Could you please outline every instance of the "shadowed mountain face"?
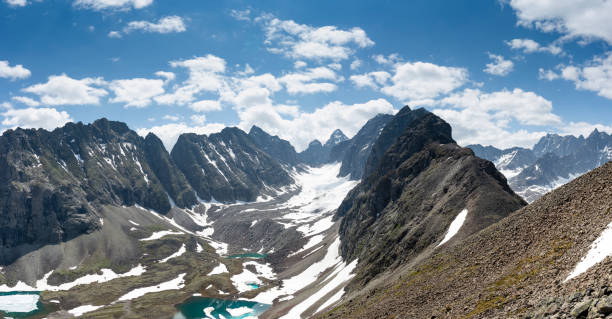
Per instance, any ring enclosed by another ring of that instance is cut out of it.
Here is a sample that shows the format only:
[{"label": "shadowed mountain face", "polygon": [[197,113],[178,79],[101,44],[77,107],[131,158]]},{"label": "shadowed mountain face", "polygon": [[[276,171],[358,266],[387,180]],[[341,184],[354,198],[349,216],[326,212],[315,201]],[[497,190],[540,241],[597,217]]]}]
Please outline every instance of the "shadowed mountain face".
[{"label": "shadowed mountain face", "polygon": [[[70,123],[51,132],[43,130],[9,130],[0,137],[0,173],[2,182],[0,186],[0,263],[6,263],[24,252],[43,245],[60,242],[97,229],[100,225],[96,206],[102,204],[127,205],[137,204],[164,214],[171,208],[168,194],[152,166],[161,171],[164,164],[150,162],[169,156],[163,147],[156,151],[162,153],[153,158],[147,156],[145,140],[122,123],[102,119],[88,125]],[[189,186],[178,183],[168,188],[176,203],[189,204]],[[173,180],[163,178],[170,185]]]},{"label": "shadowed mountain face", "polygon": [[473,149],[476,155],[494,162],[497,168],[508,178],[510,186],[520,195],[529,202],[533,202],[544,194],[601,165],[612,159],[612,136],[596,130],[587,137],[561,136],[554,134],[549,134],[541,138],[532,150],[523,148],[514,148],[502,150],[489,146],[473,145],[467,146]]},{"label": "shadowed mountain face", "polygon": [[248,134],[256,145],[273,158],[283,163],[294,166],[298,164],[298,156],[293,146],[288,141],[281,139],[277,136],[272,136],[267,133],[257,126],[253,126]]},{"label": "shadowed mountain face", "polygon": [[317,140],[312,141],[309,145],[306,150],[298,154],[298,158],[299,158],[301,162],[311,166],[320,166],[324,164],[334,162],[334,160],[331,160],[331,155],[332,151],[335,146],[344,142],[348,140],[348,139],[343,132],[337,129],[332,133],[330,137],[325,144],[321,144],[321,142]]},{"label": "shadowed mountain face", "polygon": [[[459,147],[452,139],[450,126],[438,117],[422,109],[412,111],[406,107],[392,119],[376,142],[378,156],[373,152],[368,162],[370,174],[354,189],[347,196],[338,210],[337,217],[342,217],[340,231],[342,256],[348,260],[359,259],[357,281],[364,283],[390,268],[410,261],[422,254],[431,253],[442,240],[451,223],[461,211],[467,210],[467,218],[452,240],[459,240],[498,221],[525,204],[523,200],[512,192],[505,179],[490,162],[476,157],[471,150]],[[383,145],[390,145],[382,154]]]},{"label": "shadowed mountain face", "polygon": [[270,195],[275,194],[278,188],[292,184],[293,180],[285,169],[273,158],[258,147],[246,133],[237,128],[225,128],[222,132],[210,135],[182,134],[170,154],[179,168],[187,178],[201,199],[208,201],[215,200],[223,202],[246,201],[254,201],[262,194]]},{"label": "shadowed mountain face", "polygon": [[371,152],[373,145],[384,128],[394,116],[387,114],[380,114],[369,120],[358,132],[353,138],[337,144],[331,151],[330,158],[331,162],[341,161],[342,165],[340,171],[339,176],[349,176],[353,180],[361,180],[366,162]]}]

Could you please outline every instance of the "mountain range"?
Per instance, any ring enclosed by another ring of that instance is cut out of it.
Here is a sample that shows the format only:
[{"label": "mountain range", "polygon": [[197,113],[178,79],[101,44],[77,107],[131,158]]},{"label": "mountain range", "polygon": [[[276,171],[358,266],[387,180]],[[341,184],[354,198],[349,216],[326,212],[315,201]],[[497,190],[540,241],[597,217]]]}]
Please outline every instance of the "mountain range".
[{"label": "mountain range", "polygon": [[[601,262],[610,252],[596,244],[607,240],[612,182],[610,135],[596,131],[587,137],[548,135],[531,149],[515,148],[504,150],[476,145],[463,148],[454,141],[451,126],[432,112],[404,107],[393,115],[381,114],[371,119],[350,139],[337,129],[324,144],[315,140],[299,154],[290,143],[253,125],[248,133],[234,127],[210,135],[181,134],[170,153],[153,133],[143,138],[120,122],[101,119],[90,124],[70,123],[52,131],[29,129],[6,130],[0,140],[0,206],[0,312],[8,316],[43,318],[200,318],[203,314],[214,319],[247,316],[266,318],[487,318],[602,317],[612,314],[612,291],[605,273],[609,263],[581,265],[594,252]],[[12,298],[27,296],[27,291],[36,291],[35,312],[17,313],[4,311],[1,297],[8,293]],[[589,170],[586,174],[556,190],[551,189]]]},{"label": "mountain range", "polygon": [[599,131],[595,129],[588,137],[562,136],[555,134],[549,134],[541,138],[532,149],[521,148],[517,147],[501,150],[491,146],[473,145],[466,146],[473,150],[477,156],[494,162],[496,166],[507,178],[511,186],[515,191],[529,202],[532,202],[543,195],[583,174],[612,160],[612,135]]}]

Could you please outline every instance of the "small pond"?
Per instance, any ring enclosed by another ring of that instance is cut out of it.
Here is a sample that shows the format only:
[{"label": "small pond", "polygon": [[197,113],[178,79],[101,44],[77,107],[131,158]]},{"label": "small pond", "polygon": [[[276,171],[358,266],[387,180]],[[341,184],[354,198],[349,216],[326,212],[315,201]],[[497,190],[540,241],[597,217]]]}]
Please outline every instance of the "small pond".
[{"label": "small pond", "polygon": [[0,292],[0,317],[2,315],[13,318],[24,318],[44,312],[44,306],[40,300],[39,292],[24,292],[16,291],[14,292]]},{"label": "small pond", "polygon": [[197,319],[201,318],[212,319],[236,319],[256,317],[266,311],[271,305],[242,300],[229,300],[200,297],[191,297],[185,302],[177,306],[179,311],[172,319]]}]

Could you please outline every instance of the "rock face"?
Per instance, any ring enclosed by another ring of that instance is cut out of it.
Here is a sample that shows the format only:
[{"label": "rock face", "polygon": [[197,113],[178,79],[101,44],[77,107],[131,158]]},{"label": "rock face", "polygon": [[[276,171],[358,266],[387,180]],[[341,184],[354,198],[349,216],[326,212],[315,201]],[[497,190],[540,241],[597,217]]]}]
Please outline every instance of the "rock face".
[{"label": "rock face", "polygon": [[[321,142],[317,140],[311,141],[307,149],[302,152],[298,154],[298,159],[299,158],[301,162],[311,166],[320,166],[327,163],[333,162],[330,158],[331,153],[333,148],[337,145],[342,143],[348,140],[348,139],[341,130],[337,129],[332,133],[330,137],[325,144],[321,144]],[[336,157],[339,155],[335,155]]]},{"label": "rock face", "polygon": [[170,154],[178,167],[186,177],[200,198],[207,201],[214,200],[222,202],[247,201],[255,201],[259,195],[271,195],[276,193],[276,189],[293,183],[293,180],[285,169],[267,153],[258,147],[252,139],[244,132],[237,128],[225,128],[222,132],[210,135],[182,134]]},{"label": "rock face", "polygon": [[[163,171],[163,164],[155,162],[169,156],[163,147],[156,150],[163,153],[153,156],[146,152],[150,144],[122,123],[100,119],[89,125],[70,123],[53,131],[16,129],[5,132],[0,139],[0,201],[0,263],[7,263],[21,254],[42,245],[64,241],[97,229],[100,223],[96,210],[97,205],[111,204],[116,205],[140,205],[163,214],[171,208],[169,196],[156,173]],[[190,205],[189,189],[185,184],[178,183],[168,188],[173,200],[182,205]],[[161,178],[167,182],[173,179]]]},{"label": "rock face", "polygon": [[249,136],[258,147],[272,157],[283,163],[293,166],[298,165],[298,156],[293,146],[287,141],[282,139],[277,136],[272,136],[267,133],[257,126],[253,126],[249,132]]},{"label": "rock face", "polygon": [[394,116],[387,114],[378,114],[377,116],[369,120],[358,132],[354,137],[349,140],[339,143],[331,149],[330,158],[330,162],[342,161],[339,176],[348,176],[353,180],[358,180],[362,178],[366,162],[371,152],[373,145],[384,128]]},{"label": "rock face", "polygon": [[561,136],[554,134],[549,134],[541,138],[532,150],[521,148],[515,148],[500,150],[490,146],[473,145],[467,146],[474,151],[476,155],[494,162],[497,168],[508,178],[510,186],[520,195],[529,202],[533,202],[544,194],[601,165],[612,159],[612,136],[605,133],[594,130],[587,138],[571,136]]},{"label": "rock face", "polygon": [[338,306],[322,314],[321,318],[546,318],[603,318],[610,315],[610,301],[612,293],[611,258],[607,257],[573,278],[567,279],[595,246],[606,256],[609,247],[604,244],[594,245],[597,239],[608,232],[612,223],[612,163],[608,163],[545,195],[537,201],[511,214],[502,220],[454,245],[442,245],[432,254],[392,274]]},{"label": "rock face", "polygon": [[[451,223],[462,210],[467,209],[467,218],[453,240],[462,239],[498,221],[525,204],[508,186],[505,179],[490,162],[476,157],[471,150],[457,146],[451,136],[451,127],[438,117],[422,109],[412,111],[407,107],[402,109],[385,129],[388,133],[380,136],[376,143],[379,152],[384,145],[389,145],[386,151],[375,158],[377,165],[345,199],[337,212],[337,217],[342,217],[339,234],[342,240],[341,249],[342,256],[347,260],[359,259],[357,281],[366,282],[389,268],[405,263],[441,242]],[[404,129],[393,142],[389,143],[391,132],[399,132],[400,127]]]}]

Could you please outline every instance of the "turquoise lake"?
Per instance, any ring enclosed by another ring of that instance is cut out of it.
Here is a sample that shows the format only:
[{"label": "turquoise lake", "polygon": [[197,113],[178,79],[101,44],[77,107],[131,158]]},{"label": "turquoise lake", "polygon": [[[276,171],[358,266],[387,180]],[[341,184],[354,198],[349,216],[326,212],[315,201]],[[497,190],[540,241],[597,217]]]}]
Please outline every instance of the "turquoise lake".
[{"label": "turquoise lake", "polygon": [[26,317],[41,313],[45,310],[44,306],[40,300],[39,292],[0,292],[0,315],[15,318],[26,318]]},{"label": "turquoise lake", "polygon": [[[241,300],[229,300],[201,297],[192,297],[185,302],[177,306],[179,311],[172,319],[191,319],[208,318],[221,319],[222,316],[228,319],[238,319],[252,317],[260,315],[268,309],[271,305],[254,302]],[[204,312],[208,309],[209,316]]]}]

